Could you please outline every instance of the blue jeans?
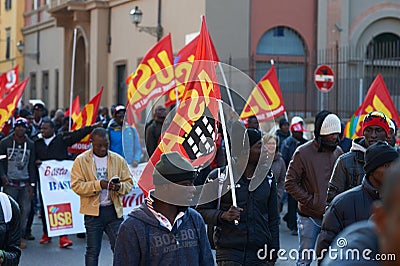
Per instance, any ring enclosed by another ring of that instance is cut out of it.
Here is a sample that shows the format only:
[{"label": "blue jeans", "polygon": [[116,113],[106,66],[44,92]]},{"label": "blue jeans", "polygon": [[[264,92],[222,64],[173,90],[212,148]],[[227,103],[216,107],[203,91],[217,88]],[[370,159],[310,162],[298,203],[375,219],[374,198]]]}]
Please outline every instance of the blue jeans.
[{"label": "blue jeans", "polygon": [[5,186],[4,185],[3,192],[5,193],[12,197],[18,204],[20,209],[21,221],[21,237],[24,237],[26,232],[26,228],[31,207],[31,200],[29,190],[29,184],[23,187]]},{"label": "blue jeans", "polygon": [[100,206],[99,216],[95,216],[85,215],[84,220],[86,230],[87,240],[87,244],[85,258],[85,265],[87,266],[98,265],[98,258],[100,253],[103,234],[104,231],[108,236],[110,243],[112,251],[114,252],[115,243],[119,227],[123,220],[122,218],[118,218],[113,205],[107,206]]},{"label": "blue jeans", "polygon": [[315,246],[318,235],[320,233],[322,220],[316,219],[309,217],[305,217],[298,214],[297,215],[298,236],[299,242],[299,257],[297,261],[297,265],[300,266],[310,265],[313,257],[315,253]]}]

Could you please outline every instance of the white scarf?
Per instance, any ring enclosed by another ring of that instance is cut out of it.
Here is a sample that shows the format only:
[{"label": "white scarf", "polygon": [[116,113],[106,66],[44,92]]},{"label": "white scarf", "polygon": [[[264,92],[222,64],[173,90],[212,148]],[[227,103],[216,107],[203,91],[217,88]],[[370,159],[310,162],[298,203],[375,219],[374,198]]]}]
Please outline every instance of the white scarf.
[{"label": "white scarf", "polygon": [[3,210],[4,215],[4,219],[6,223],[10,222],[12,217],[12,210],[10,200],[6,194],[2,192],[0,192],[0,203]]}]

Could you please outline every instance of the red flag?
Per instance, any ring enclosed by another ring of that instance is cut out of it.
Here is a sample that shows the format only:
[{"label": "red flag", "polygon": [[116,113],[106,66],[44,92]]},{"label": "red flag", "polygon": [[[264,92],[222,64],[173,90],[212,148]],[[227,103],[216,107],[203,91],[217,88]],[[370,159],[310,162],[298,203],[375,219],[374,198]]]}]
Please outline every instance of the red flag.
[{"label": "red flag", "polygon": [[270,69],[253,90],[246,103],[240,117],[242,121],[246,122],[248,117],[255,115],[260,123],[261,122],[271,120],[283,114],[285,110],[283,99],[280,87],[274,65]]},{"label": "red flag", "polygon": [[216,78],[215,65],[216,60],[212,43],[208,31],[204,17],[203,16],[201,30],[195,55],[195,59],[190,75],[189,81],[186,85],[183,100],[179,105],[176,113],[172,121],[163,135],[159,145],[147,164],[140,178],[138,184],[145,194],[154,187],[152,181],[152,175],[154,170],[154,166],[159,160],[162,153],[177,151],[183,156],[191,160],[192,164],[196,167],[202,165],[214,155],[215,149],[215,142],[209,143],[210,138],[215,141],[216,129],[216,119],[218,116],[218,105],[217,100],[220,99],[220,89]]},{"label": "red flag", "polygon": [[[95,123],[102,94],[103,90],[103,86],[99,93],[92,98],[83,108],[75,121],[74,119],[71,129],[73,131],[92,124]],[[86,151],[89,145],[89,134],[78,143],[71,146],[68,150],[71,153],[80,153]]]},{"label": "red flag", "polygon": [[14,86],[18,84],[19,80],[18,68],[18,64],[17,66],[13,68],[8,71],[1,74],[0,77],[0,87],[1,95],[3,96],[8,94]]},{"label": "red flag", "polygon": [[[79,95],[77,95],[72,104],[72,116],[71,114],[72,121],[75,121],[78,117],[80,113],[80,100]],[[68,109],[64,114],[65,117],[70,116],[70,110]]]},{"label": "red flag", "polygon": [[174,70],[172,64],[173,53],[172,52],[171,36],[168,34],[149,50],[135,71],[127,77],[126,82],[128,86],[128,93],[127,97],[129,102],[135,110],[138,117],[140,116],[140,112],[148,105],[149,101],[168,92],[169,90],[175,86],[175,79]]},{"label": "red flag", "polygon": [[174,69],[176,81],[176,88],[170,90],[168,94],[168,98],[165,104],[166,108],[176,103],[176,92],[178,92],[178,99],[181,100],[185,89],[185,85],[189,78],[189,77],[194,59],[198,41],[199,36],[197,36],[180,50],[177,54],[174,60]]},{"label": "red flag", "polygon": [[4,125],[13,114],[22,95],[29,79],[30,78],[27,78],[19,84],[15,86],[13,90],[0,102],[0,125],[1,129],[2,129]]},{"label": "red flag", "polygon": [[399,126],[400,122],[399,116],[382,76],[379,73],[371,85],[363,102],[361,106],[357,110],[347,123],[344,132],[346,136],[352,138],[360,137],[364,134],[361,132],[362,122],[367,114],[373,111],[380,111],[384,113],[387,117],[393,119]]}]

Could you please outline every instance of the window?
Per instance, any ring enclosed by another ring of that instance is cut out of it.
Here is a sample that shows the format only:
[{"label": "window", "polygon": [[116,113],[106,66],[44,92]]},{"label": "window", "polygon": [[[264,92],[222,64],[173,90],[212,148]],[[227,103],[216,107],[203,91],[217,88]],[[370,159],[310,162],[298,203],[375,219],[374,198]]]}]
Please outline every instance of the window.
[{"label": "window", "polygon": [[35,99],[37,98],[36,87],[36,73],[30,73],[30,85],[31,99]]},{"label": "window", "polygon": [[55,87],[54,85],[55,91],[55,107],[57,108],[61,107],[59,105],[59,71],[57,68],[55,71]]},{"label": "window", "polygon": [[366,55],[368,59],[394,59],[398,60],[400,57],[400,53],[399,49],[400,45],[400,37],[392,33],[382,33],[373,38],[373,40],[368,44],[367,48]]},{"label": "window", "polygon": [[42,76],[42,97],[44,102],[48,105],[49,105],[49,72],[47,71],[43,71]]},{"label": "window", "polygon": [[116,78],[117,98],[117,103],[121,104],[125,104],[127,101],[127,87],[125,82],[126,76],[126,64],[116,65]]},{"label": "window", "polygon": [[11,43],[11,30],[12,29],[8,28],[6,30],[6,52],[5,57],[6,59],[10,59],[10,55]]},{"label": "window", "polygon": [[287,27],[280,26],[269,30],[260,39],[256,49],[257,54],[273,54],[277,55],[298,56],[305,56],[305,50],[303,41],[297,32]]},{"label": "window", "polygon": [[11,4],[12,0],[5,0],[5,10],[11,10]]},{"label": "window", "polygon": [[306,75],[305,58],[307,54],[303,40],[297,32],[290,28],[282,26],[278,26],[267,31],[260,39],[257,45],[256,54],[256,66],[255,79],[257,83],[271,67],[270,62],[266,61],[267,57],[278,59],[275,66],[282,92],[301,92],[305,90],[306,83],[305,78]]}]

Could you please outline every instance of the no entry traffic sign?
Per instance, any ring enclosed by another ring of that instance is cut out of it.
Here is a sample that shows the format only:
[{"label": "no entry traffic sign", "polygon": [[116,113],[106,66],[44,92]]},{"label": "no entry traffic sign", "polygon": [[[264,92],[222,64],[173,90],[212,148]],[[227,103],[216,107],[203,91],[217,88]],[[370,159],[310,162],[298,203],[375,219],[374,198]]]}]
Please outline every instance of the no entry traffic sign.
[{"label": "no entry traffic sign", "polygon": [[332,88],[334,84],[334,74],[332,68],[327,65],[321,65],[316,68],[316,69],[314,73],[314,81],[317,88],[322,92],[329,92]]}]

